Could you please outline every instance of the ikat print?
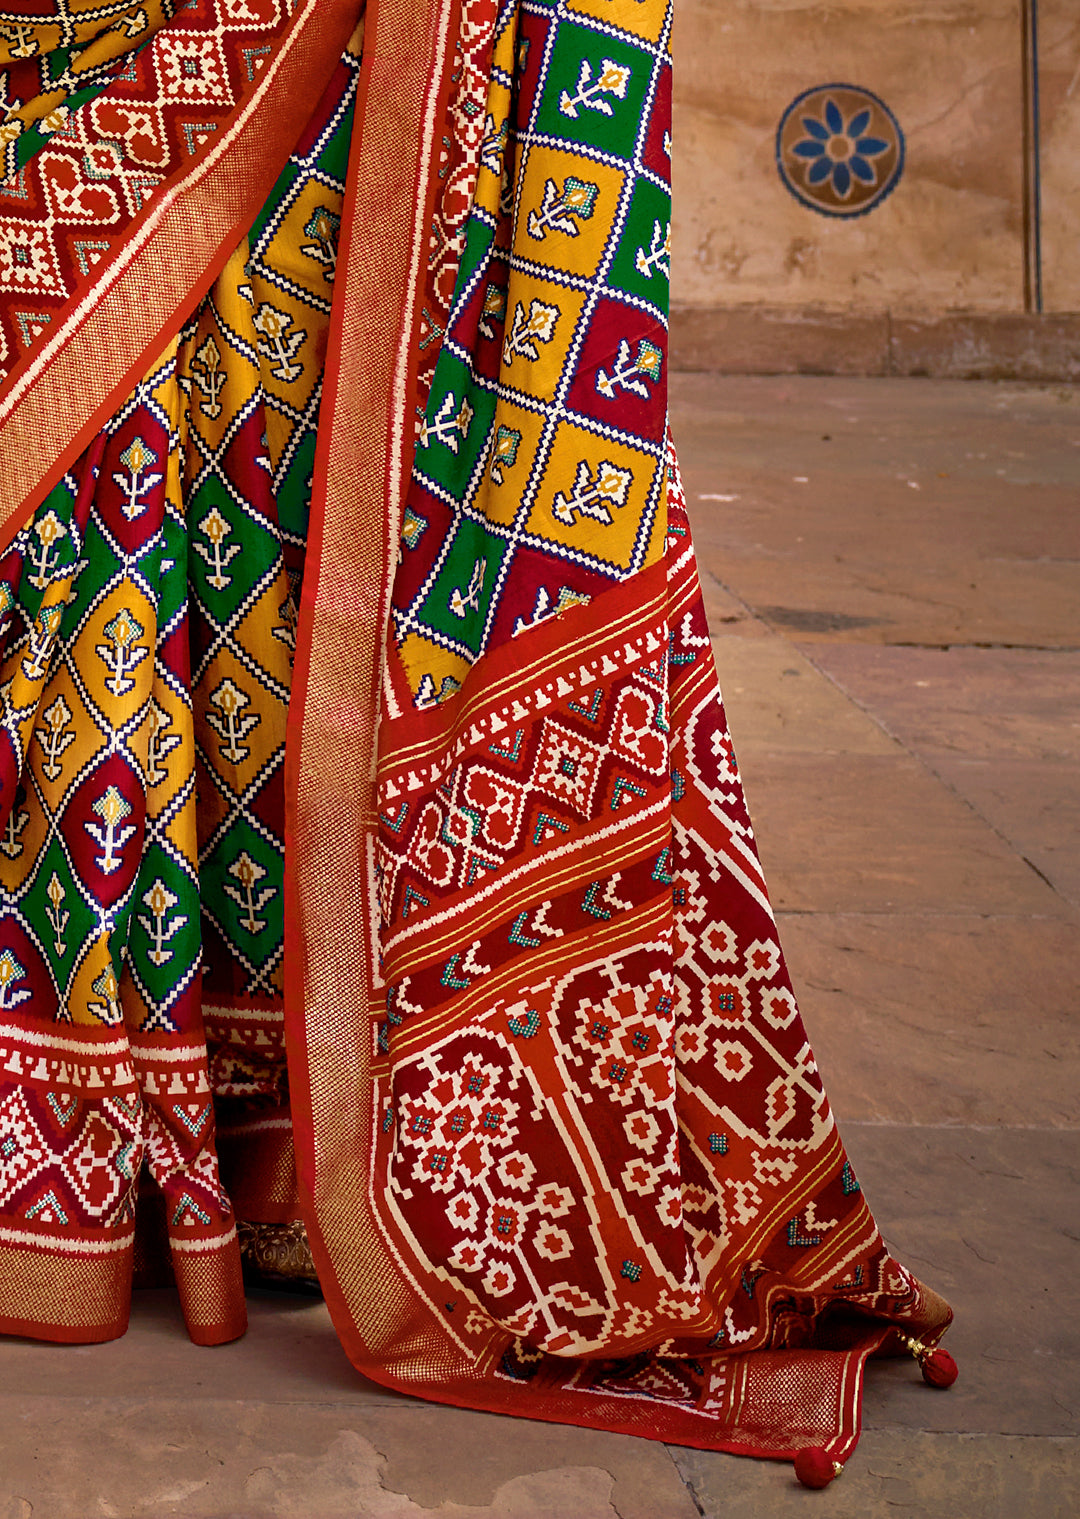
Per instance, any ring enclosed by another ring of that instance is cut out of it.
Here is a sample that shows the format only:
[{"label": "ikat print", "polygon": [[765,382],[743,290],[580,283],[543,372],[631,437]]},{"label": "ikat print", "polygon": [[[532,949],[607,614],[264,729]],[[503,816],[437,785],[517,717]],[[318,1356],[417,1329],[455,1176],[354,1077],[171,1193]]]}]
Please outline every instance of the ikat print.
[{"label": "ikat print", "polygon": [[114,248],[166,178],[212,140],[271,55],[291,7],[277,0],[161,0],[150,4],[57,4],[53,21],[0,10],[0,39],[6,39],[9,63],[0,76],[0,378],[43,340],[60,312]]},{"label": "ikat print", "polygon": [[[445,1287],[447,1312],[467,1338],[502,1332],[506,1376],[529,1379],[540,1356],[628,1355],[663,1342],[691,1354],[796,1341],[814,1312],[844,1294],[901,1291],[852,1177],[826,1158],[840,1148],[783,962],[719,697],[664,402],[669,241],[668,15],[627,6],[527,3],[500,16],[472,216],[418,440],[393,601],[393,632],[405,681],[389,685],[377,866],[386,1016],[375,1032],[382,1120],[376,1170],[387,1221]],[[413,705],[428,721],[408,737],[408,763],[393,764],[393,719]],[[828,1240],[861,1236],[858,1281],[836,1268]],[[788,1320],[771,1303],[798,1281],[805,1298]],[[548,620],[576,608],[559,640]],[[653,1380],[688,1382],[652,1361]]]},{"label": "ikat print", "polygon": [[402,527],[402,559],[393,594],[395,636],[414,704],[422,709],[454,696],[475,659],[538,621],[583,602],[659,558],[663,532],[665,428],[664,374],[670,254],[669,17],[661,8],[560,3],[505,7],[498,23],[473,210],[466,231],[458,281],[419,433],[415,467]]},{"label": "ikat print", "polygon": [[433,217],[425,295],[421,313],[419,340],[420,358],[417,377],[417,428],[423,424],[428,396],[446,329],[466,233],[472,210],[484,133],[485,109],[491,75],[491,57],[498,0],[466,0],[463,4],[446,126],[440,142],[439,185]]},{"label": "ikat print", "polygon": [[[716,680],[674,451],[665,453],[667,516],[663,561],[638,577],[634,614],[621,626],[616,586],[574,620],[586,652],[566,651],[543,625],[524,638],[534,679],[503,688],[503,652],[487,656],[485,687],[471,689],[467,721],[432,730],[430,748],[410,737],[407,763],[384,757],[379,798],[382,825],[378,856],[387,1016],[376,1032],[381,1151],[375,1167],[384,1214],[432,1274],[455,1328],[479,1353],[499,1329],[499,1376],[529,1381],[542,1366],[561,1379],[566,1357],[639,1357],[613,1380],[623,1393],[719,1407],[726,1392],[725,1351],[803,1345],[816,1315],[842,1303],[889,1311],[914,1302],[915,1283],[886,1253],[842,1150],[796,1004],[772,916]],[[601,1364],[574,1371],[584,1384],[611,1391],[611,1374]]]},{"label": "ikat print", "polygon": [[0,1096],[0,1144],[8,1156],[0,1207],[9,1220],[66,1230],[130,1227],[142,1159],[166,1192],[171,1231],[213,1234],[231,1228],[231,1211],[217,1175],[211,1095],[280,1096],[285,729],[326,339],[359,56],[347,51],[264,211],[201,308],[0,560],[0,884],[0,1019],[11,1014],[8,1097]]}]

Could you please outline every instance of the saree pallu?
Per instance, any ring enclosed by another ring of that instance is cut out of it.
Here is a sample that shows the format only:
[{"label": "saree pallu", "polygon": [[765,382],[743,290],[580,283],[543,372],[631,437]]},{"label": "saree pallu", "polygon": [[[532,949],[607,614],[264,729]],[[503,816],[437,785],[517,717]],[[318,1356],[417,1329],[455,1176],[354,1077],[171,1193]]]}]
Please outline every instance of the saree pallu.
[{"label": "saree pallu", "polygon": [[125,1328],[136,1237],[152,1221],[165,1233],[191,1334],[209,1344],[243,1332],[236,1221],[292,1226],[301,1215],[333,1321],[354,1364],[386,1385],[451,1403],[777,1457],[817,1444],[842,1461],[855,1443],[865,1357],[938,1340],[951,1314],[886,1251],[836,1132],[779,947],[717,685],[666,408],[671,14],[659,0],[386,0],[377,4],[202,0],[191,6],[95,7],[86,25],[2,20],[9,58],[6,182],[0,186],[0,335],[10,372],[0,401],[3,510],[0,849],[0,1328],[61,1340],[107,1339]]}]

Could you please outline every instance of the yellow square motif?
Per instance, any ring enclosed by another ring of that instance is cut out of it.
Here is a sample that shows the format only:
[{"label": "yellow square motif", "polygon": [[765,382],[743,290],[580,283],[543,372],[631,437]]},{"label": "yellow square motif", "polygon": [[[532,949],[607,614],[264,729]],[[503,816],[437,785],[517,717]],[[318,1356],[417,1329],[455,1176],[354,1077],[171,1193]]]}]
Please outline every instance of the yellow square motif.
[{"label": "yellow square motif", "polygon": [[520,508],[523,494],[531,473],[545,421],[544,414],[527,410],[502,399],[497,405],[488,446],[483,477],[474,499],[474,507],[490,522],[505,526],[513,522]]},{"label": "yellow square motif", "polygon": [[[494,73],[490,81],[486,108],[484,132],[480,147],[477,182],[474,199],[476,207],[496,218],[499,214],[503,173],[508,161],[507,151],[510,143],[511,92]],[[509,76],[513,74],[514,51],[513,28],[507,27],[496,44],[493,62]]]},{"label": "yellow square motif", "polygon": [[[279,697],[266,689],[228,647],[222,647],[210,663],[201,682],[205,697],[202,706],[202,719],[197,725],[197,739],[222,786],[240,795],[276,756],[284,738],[285,708]],[[200,827],[204,805],[209,806],[211,798],[200,798]]]},{"label": "yellow square motif", "polygon": [[667,7],[659,5],[643,5],[640,0],[573,0],[573,4],[567,7],[566,20],[573,21],[575,13],[597,19],[653,44],[658,41],[665,23]]},{"label": "yellow square motif", "polygon": [[28,758],[30,767],[47,807],[55,812],[60,808],[67,790],[80,770],[97,750],[107,744],[107,732],[99,726],[86,707],[78,688],[66,666],[60,665],[56,670],[44,691],[36,713],[33,740]]},{"label": "yellow square motif", "polygon": [[553,147],[534,145],[529,151],[525,166],[514,250],[519,258],[587,279],[594,276],[612,231],[625,176],[620,170]]},{"label": "yellow square motif", "polygon": [[647,545],[654,539],[653,521],[663,501],[662,482],[656,482],[665,464],[644,453],[564,422],[557,432],[542,489],[527,523],[527,532],[625,570],[639,566],[640,556],[634,549],[644,532]]},{"label": "yellow square motif", "polygon": [[31,788],[23,801],[13,805],[0,838],[0,889],[15,896],[25,884],[28,861],[36,860],[45,847],[50,831],[50,820],[38,797]]},{"label": "yellow square motif", "polygon": [[418,706],[425,707],[437,705],[461,689],[472,663],[460,655],[442,647],[415,631],[406,637],[398,652],[410,687],[416,696]]},{"label": "yellow square motif", "polygon": [[113,586],[87,616],[72,649],[73,663],[84,675],[86,689],[102,713],[106,713],[112,726],[121,730],[139,713],[152,687],[154,674],[154,644],[157,632],[156,611],[133,581],[128,580]]},{"label": "yellow square motif", "polygon": [[502,385],[547,402],[553,400],[567,364],[570,346],[584,306],[585,294],[515,270],[511,272],[508,290],[500,378]]},{"label": "yellow square motif", "polygon": [[140,724],[129,737],[128,750],[140,760],[147,779],[148,806],[152,813],[160,813],[182,789],[191,773],[194,753],[192,721],[188,707],[164,680],[155,680],[153,691]]},{"label": "yellow square motif", "polygon": [[[66,1002],[71,1022],[78,1025],[113,1024],[120,1022],[120,985],[109,954],[107,933],[99,933],[90,944],[72,974],[67,991]],[[61,1008],[65,999],[61,997]]]}]

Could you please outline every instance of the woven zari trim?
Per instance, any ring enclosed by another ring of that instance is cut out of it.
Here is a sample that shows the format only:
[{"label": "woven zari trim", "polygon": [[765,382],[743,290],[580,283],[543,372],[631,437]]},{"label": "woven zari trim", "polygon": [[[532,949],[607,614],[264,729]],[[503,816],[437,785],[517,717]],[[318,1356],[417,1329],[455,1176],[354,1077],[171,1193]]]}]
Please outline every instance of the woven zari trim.
[{"label": "woven zari trim", "polygon": [[17,1238],[7,1229],[0,1241],[0,1332],[66,1342],[88,1343],[113,1339],[125,1331],[129,1315],[134,1235],[130,1234],[92,1240],[73,1241],[27,1230]]}]

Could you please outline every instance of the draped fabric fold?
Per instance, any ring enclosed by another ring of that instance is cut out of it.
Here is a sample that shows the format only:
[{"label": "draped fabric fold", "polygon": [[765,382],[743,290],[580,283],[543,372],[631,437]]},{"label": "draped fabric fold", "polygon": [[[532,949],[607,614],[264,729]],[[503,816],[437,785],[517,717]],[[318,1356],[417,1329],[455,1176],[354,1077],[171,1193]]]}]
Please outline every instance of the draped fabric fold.
[{"label": "draped fabric fold", "polygon": [[72,1341],[123,1332],[137,1235],[143,1263],[165,1238],[193,1336],[212,1343],[244,1328],[236,1224],[281,1226],[294,1251],[300,1215],[338,1333],[357,1367],[388,1385],[450,1403],[776,1457],[816,1444],[842,1460],[855,1442],[864,1359],[944,1332],[950,1310],[887,1253],[838,1136],[785,969],[723,712],[666,408],[671,12],[661,0],[386,0],[367,4],[199,0],[193,5],[57,7],[57,19],[8,28],[7,179],[0,187],[0,481],[7,547],[0,565],[0,1328]]}]

